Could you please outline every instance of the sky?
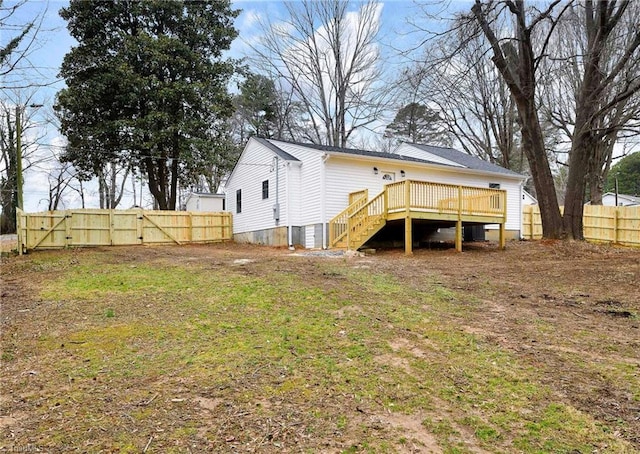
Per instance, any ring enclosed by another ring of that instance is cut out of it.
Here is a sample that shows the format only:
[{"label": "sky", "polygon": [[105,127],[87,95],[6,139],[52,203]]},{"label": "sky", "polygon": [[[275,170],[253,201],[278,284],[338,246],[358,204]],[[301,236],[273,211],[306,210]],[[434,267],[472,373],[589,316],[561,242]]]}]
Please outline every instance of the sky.
[{"label": "sky", "polygon": [[[41,28],[38,35],[38,42],[33,47],[28,58],[35,69],[29,77],[36,77],[47,85],[35,92],[29,103],[44,104],[38,110],[30,113],[36,123],[41,125],[53,115],[52,107],[56,92],[64,87],[64,82],[58,78],[59,67],[65,55],[75,43],[66,28],[66,23],[58,14],[59,10],[68,4],[67,0],[28,0],[14,18],[14,23],[23,23],[28,19],[35,17],[42,17]],[[381,2],[380,44],[382,53],[388,56],[397,55],[397,49],[413,49],[417,47],[421,36],[409,25],[409,21],[419,16],[420,6],[426,4],[407,0],[390,0]],[[285,8],[282,2],[237,0],[232,2],[232,7],[243,10],[234,23],[240,35],[233,43],[227,56],[234,58],[244,58],[250,51],[250,45],[261,36],[260,21],[268,20],[275,22],[285,17]],[[24,199],[26,211],[32,212],[46,210],[48,197],[48,184],[47,175],[55,162],[40,162],[25,171]],[[45,131],[42,127],[30,129],[24,133],[43,136],[38,141],[43,144],[41,152],[50,156],[50,150],[59,152],[65,141],[58,133],[55,127],[48,126]],[[87,207],[98,207],[98,202],[95,192],[89,184],[85,200]],[[65,199],[66,207],[80,207],[80,197],[70,194]],[[399,62],[399,58],[389,58],[387,69],[394,72],[393,64]],[[466,3],[453,1],[454,7],[464,7]],[[441,26],[437,21],[431,21],[429,27]],[[131,205],[131,199],[122,204],[123,209]],[[5,0],[5,6],[18,0]],[[19,80],[20,75],[14,75],[14,82]],[[144,202],[150,203],[151,199],[148,195]]]}]

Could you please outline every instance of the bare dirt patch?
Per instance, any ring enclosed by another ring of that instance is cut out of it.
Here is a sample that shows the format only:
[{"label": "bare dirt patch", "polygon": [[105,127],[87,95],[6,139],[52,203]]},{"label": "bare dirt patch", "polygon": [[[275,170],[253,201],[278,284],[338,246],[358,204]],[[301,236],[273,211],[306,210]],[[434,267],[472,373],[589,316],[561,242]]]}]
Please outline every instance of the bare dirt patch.
[{"label": "bare dirt patch", "polygon": [[[375,451],[439,453],[455,447],[461,452],[519,452],[519,448],[491,448],[493,442],[481,439],[483,427],[474,431],[459,422],[466,415],[439,411],[439,401],[432,399],[430,409],[411,412],[384,412],[384,405],[344,391],[339,378],[326,388],[313,377],[291,375],[291,370],[258,360],[245,375],[237,375],[232,363],[215,366],[225,371],[217,383],[206,380],[207,365],[195,375],[182,375],[178,369],[156,372],[160,377],[135,375],[136,363],[112,364],[103,358],[82,355],[88,338],[68,336],[82,329],[97,317],[109,318],[114,306],[118,318],[123,311],[111,295],[95,300],[88,289],[86,300],[62,302],[41,297],[40,288],[81,263],[96,263],[96,273],[109,266],[159,268],[179,265],[189,269],[269,282],[279,276],[293,276],[344,302],[332,311],[331,334],[336,342],[344,342],[354,335],[348,321],[363,320],[371,325],[375,353],[369,373],[383,375],[386,368],[395,368],[413,380],[421,380],[415,361],[443,360],[442,346],[402,325],[391,312],[382,314],[371,305],[363,289],[350,284],[349,270],[391,276],[404,287],[429,294],[436,286],[451,306],[443,321],[512,356],[521,364],[536,371],[557,399],[610,427],[618,437],[640,451],[640,249],[557,242],[513,242],[502,252],[492,244],[467,244],[462,254],[451,250],[418,250],[409,258],[399,250],[378,251],[373,256],[336,258],[292,255],[285,249],[233,245],[114,248],[39,252],[3,260],[1,272],[2,389],[12,392],[0,400],[0,431],[10,442],[0,442],[0,448],[42,445],[54,452],[64,428],[91,419],[74,449],[81,451],[118,451],[118,438],[133,432],[139,441],[130,450],[193,452],[301,452],[348,452]],[[149,288],[144,304],[136,304],[127,315],[134,322],[160,323],[168,316],[159,310],[166,302]],[[86,365],[88,373],[66,377],[53,388],[50,381],[61,364],[76,361]],[[119,349],[134,349],[140,362],[152,355],[140,338],[131,343],[111,346],[114,356]],[[443,446],[436,429],[455,431],[463,442],[459,447]],[[285,353],[298,362],[323,360],[292,345]],[[302,389],[313,403],[287,398],[289,389]],[[239,324],[214,319],[224,334],[237,332]],[[206,332],[210,322],[195,315],[192,330]],[[468,386],[463,370],[451,370],[455,385]],[[376,330],[392,333],[387,344],[375,345]],[[117,319],[112,336],[122,336],[128,319]],[[337,355],[328,366],[336,368],[353,360]],[[245,401],[260,389],[278,390],[269,395]],[[284,342],[295,338],[296,332],[278,332]],[[379,445],[360,444],[364,438],[385,441]],[[261,340],[253,349],[264,352],[269,345]],[[90,369],[93,361],[105,361],[105,368]],[[188,350],[196,363],[204,352]],[[51,427],[47,433],[40,429],[44,420]],[[407,398],[399,388],[396,400]],[[174,317],[187,317],[177,308]],[[183,296],[197,290],[183,288]],[[174,304],[184,304],[179,293]],[[424,306],[425,317],[429,317],[429,305]],[[408,302],[396,301],[399,309]]]}]

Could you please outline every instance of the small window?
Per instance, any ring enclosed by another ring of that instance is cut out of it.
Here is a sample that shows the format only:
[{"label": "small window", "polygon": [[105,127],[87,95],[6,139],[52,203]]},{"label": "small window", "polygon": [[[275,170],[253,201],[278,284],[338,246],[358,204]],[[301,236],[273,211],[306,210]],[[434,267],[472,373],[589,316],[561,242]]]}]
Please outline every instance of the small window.
[{"label": "small window", "polygon": [[242,198],[241,189],[238,189],[236,192],[236,213],[241,213],[242,209]]},{"label": "small window", "polygon": [[269,180],[266,180],[262,182],[262,199],[268,199],[269,197]]},{"label": "small window", "polygon": [[500,183],[489,183],[489,188],[494,189],[500,189],[501,186]]}]

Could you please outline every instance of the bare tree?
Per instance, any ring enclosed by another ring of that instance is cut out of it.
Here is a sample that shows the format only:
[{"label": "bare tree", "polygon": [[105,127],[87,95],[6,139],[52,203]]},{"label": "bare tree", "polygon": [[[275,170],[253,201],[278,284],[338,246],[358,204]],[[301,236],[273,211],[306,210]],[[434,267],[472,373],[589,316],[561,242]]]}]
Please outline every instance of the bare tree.
[{"label": "bare tree", "polygon": [[[16,91],[2,90],[3,98],[0,102],[0,201],[1,217],[0,226],[3,232],[13,232],[15,228],[15,214],[18,203],[21,186],[18,181],[22,177],[23,173],[39,163],[46,158],[38,154],[40,143],[45,133],[38,126],[35,120],[35,110],[29,107],[33,102],[35,91],[27,94],[22,90]],[[17,165],[19,157],[21,166]],[[18,154],[18,145],[21,149]]]},{"label": "bare tree", "polygon": [[[472,13],[490,45],[493,55],[492,60],[505,82],[516,105],[522,136],[522,146],[528,161],[540,208],[543,227],[543,237],[548,238],[561,238],[563,234],[563,224],[554,187],[554,182],[545,145],[545,141],[537,106],[538,68],[545,54],[550,32],[554,30],[554,18],[562,14],[553,15],[561,0],[552,1],[545,10],[527,9],[524,0],[482,3],[476,0],[472,9]],[[512,36],[506,36],[507,31],[504,27],[497,29],[496,20],[504,13],[514,22]],[[544,29],[542,37],[535,35]]]},{"label": "bare tree", "polygon": [[[77,192],[81,199],[81,207],[85,209],[85,201],[82,180],[77,172],[70,163],[62,163],[58,162],[58,165],[49,172],[48,176],[49,187],[48,210],[57,210],[64,206],[64,196],[67,192],[72,191]],[[77,182],[77,186],[73,184]]]},{"label": "bare tree", "polygon": [[[544,105],[548,117],[571,138],[572,147],[569,162],[573,169],[568,180],[568,200],[564,226],[575,235],[583,230],[580,221],[575,214],[580,210],[587,189],[592,204],[600,204],[605,181],[612,162],[615,144],[632,136],[640,134],[640,61],[638,24],[640,20],[640,7],[637,3],[609,1],[595,3],[590,1],[572,6],[559,23],[558,32],[552,41],[553,59],[548,62],[549,81],[545,84],[548,88]],[[586,188],[580,183],[586,179]]]},{"label": "bare tree", "polygon": [[130,166],[122,166],[113,162],[104,166],[97,175],[98,181],[99,196],[101,209],[115,209],[121,201],[125,190],[124,188],[131,168]]},{"label": "bare tree", "polygon": [[310,125],[306,139],[313,142],[337,146],[346,146],[353,132],[374,122],[386,104],[386,93],[381,75],[380,60],[377,38],[381,5],[373,1],[362,4],[357,12],[349,12],[349,2],[342,0],[304,0],[285,4],[289,17],[285,23],[263,23],[264,36],[259,45],[254,46],[255,60],[267,72],[276,74],[292,88],[296,101],[300,102],[306,111]]},{"label": "bare tree", "polygon": [[450,33],[430,42],[421,61],[416,63],[404,80],[413,86],[416,80],[420,81],[419,93],[423,100],[437,106],[442,124],[457,141],[459,146],[467,153],[522,173],[527,170],[522,152],[516,108],[505,82],[487,56],[487,43],[468,20],[463,17],[459,17]]}]

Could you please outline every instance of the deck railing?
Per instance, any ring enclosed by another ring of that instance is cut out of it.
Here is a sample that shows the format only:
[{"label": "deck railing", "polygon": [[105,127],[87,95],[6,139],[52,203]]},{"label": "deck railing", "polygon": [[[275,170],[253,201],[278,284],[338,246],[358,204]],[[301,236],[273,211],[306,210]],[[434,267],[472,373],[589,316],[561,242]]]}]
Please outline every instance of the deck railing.
[{"label": "deck railing", "polygon": [[396,213],[404,211],[432,212],[441,215],[475,216],[490,217],[506,219],[506,191],[502,190],[413,180],[407,180],[386,185],[383,191],[369,202],[364,203],[362,198],[358,199],[330,221],[330,245],[334,246],[347,236],[358,235],[361,231],[387,217],[389,213]]},{"label": "deck railing", "polygon": [[359,235],[363,232],[366,232],[368,228],[377,224],[383,219],[386,214],[385,205],[385,193],[383,191],[354,212],[348,219],[347,240],[347,245],[351,248],[353,241]]},{"label": "deck railing", "polygon": [[505,213],[505,191],[501,190],[421,181],[409,180],[386,185],[385,190],[388,195],[388,212],[407,210],[430,211],[441,213],[459,213],[465,215],[479,215],[498,216]]},{"label": "deck railing", "polygon": [[368,190],[365,190],[353,192],[349,194],[349,205],[342,211],[332,219],[329,225],[330,244],[333,246],[347,236],[347,232],[349,223],[349,219],[353,214],[367,203],[368,194]]}]

